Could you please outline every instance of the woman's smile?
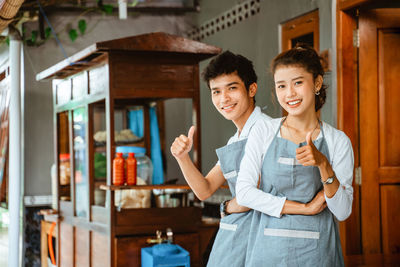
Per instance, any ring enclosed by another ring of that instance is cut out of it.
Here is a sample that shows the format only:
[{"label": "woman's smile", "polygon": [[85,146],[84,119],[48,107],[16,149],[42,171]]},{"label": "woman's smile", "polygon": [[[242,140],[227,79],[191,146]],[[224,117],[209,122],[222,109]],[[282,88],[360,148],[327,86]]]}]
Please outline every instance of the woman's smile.
[{"label": "woman's smile", "polygon": [[296,99],[298,100],[292,100],[287,102],[288,106],[291,108],[295,108],[299,106],[300,106],[300,105],[302,101],[301,99]]}]

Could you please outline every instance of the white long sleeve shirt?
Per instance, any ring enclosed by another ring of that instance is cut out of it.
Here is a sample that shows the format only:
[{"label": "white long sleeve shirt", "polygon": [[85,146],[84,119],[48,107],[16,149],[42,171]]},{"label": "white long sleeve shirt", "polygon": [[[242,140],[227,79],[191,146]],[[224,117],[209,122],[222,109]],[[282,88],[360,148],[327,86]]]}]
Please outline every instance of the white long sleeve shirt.
[{"label": "white long sleeve shirt", "polygon": [[[261,212],[274,217],[280,217],[286,198],[272,195],[257,188],[258,179],[261,172],[264,157],[279,128],[282,118],[269,120],[258,120],[249,135],[245,150],[245,154],[242,160],[236,186],[236,195],[238,204]],[[329,151],[330,163],[340,184],[339,188],[332,198],[325,197],[328,207],[338,220],[345,220],[351,214],[353,195],[352,181],[353,177],[354,159],[352,147],[350,140],[342,131],[338,130],[324,122],[322,127]],[[322,138],[322,131],[316,139]],[[280,138],[280,132],[276,135]]]}]

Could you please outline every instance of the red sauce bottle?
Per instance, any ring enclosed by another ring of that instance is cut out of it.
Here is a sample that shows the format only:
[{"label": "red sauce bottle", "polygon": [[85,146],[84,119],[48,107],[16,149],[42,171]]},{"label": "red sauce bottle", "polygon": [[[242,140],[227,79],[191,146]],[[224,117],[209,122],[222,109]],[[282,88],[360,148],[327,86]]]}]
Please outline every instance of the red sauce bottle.
[{"label": "red sauce bottle", "polygon": [[113,163],[113,184],[116,185],[123,185],[124,183],[124,162],[123,153],[116,153],[116,158],[114,158]]},{"label": "red sauce bottle", "polygon": [[137,160],[134,153],[130,153],[129,152],[128,157],[126,160],[126,179],[127,185],[136,185],[137,181]]}]

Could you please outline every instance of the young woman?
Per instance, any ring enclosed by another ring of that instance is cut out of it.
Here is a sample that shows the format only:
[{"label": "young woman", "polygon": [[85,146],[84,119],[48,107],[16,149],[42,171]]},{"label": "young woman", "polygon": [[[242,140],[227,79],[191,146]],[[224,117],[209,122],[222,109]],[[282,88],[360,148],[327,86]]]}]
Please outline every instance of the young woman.
[{"label": "young woman", "polygon": [[[298,46],[277,56],[272,63],[276,95],[280,104],[288,113],[287,117],[283,118],[257,122],[249,136],[237,181],[236,194],[238,204],[256,210],[253,215],[246,257],[246,266],[344,266],[337,224],[335,219],[344,220],[350,215],[353,197],[352,178],[354,161],[352,148],[349,138],[342,132],[319,120],[317,111],[324,105],[326,97],[326,87],[323,83],[323,71],[318,54],[312,48],[305,46]],[[261,173],[260,188],[257,188],[258,177]]]}]

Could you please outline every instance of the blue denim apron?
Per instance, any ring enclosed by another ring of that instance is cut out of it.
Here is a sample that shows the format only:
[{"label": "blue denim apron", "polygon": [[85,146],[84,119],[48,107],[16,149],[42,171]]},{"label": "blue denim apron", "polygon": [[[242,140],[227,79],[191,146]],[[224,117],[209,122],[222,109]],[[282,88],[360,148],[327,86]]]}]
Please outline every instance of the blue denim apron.
[{"label": "blue denim apron", "polygon": [[[244,267],[249,229],[252,217],[253,210],[242,213],[234,213],[222,218],[220,222],[220,226],[214,242],[207,266],[210,267]],[[220,163],[221,169],[226,179],[233,198],[236,196],[235,191],[237,176],[239,171],[240,163],[243,157],[247,138],[222,147],[216,150]]]},{"label": "blue denim apron", "polygon": [[[300,215],[284,215],[280,218],[273,217],[254,210],[246,255],[246,266],[256,267],[265,266],[299,266],[304,267],[308,266],[317,267],[344,266],[338,228],[333,215],[329,209],[325,208],[321,213],[312,216]],[[278,137],[279,128],[265,156],[261,172],[261,182],[260,189],[275,196],[286,196],[288,200],[304,203],[309,203],[323,187],[318,168],[314,166],[304,166],[296,161],[296,148],[306,145],[306,141],[297,145],[291,141]],[[321,129],[322,137],[313,142],[317,149],[329,159],[329,153],[321,123]]]}]

